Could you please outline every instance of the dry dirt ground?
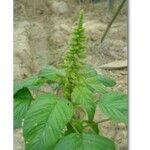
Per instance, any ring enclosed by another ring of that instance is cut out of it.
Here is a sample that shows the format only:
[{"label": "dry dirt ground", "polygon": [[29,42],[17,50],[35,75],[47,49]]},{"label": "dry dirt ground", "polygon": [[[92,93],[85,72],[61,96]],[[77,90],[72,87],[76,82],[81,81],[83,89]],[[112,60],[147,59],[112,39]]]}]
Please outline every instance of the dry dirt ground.
[{"label": "dry dirt ground", "polygon": [[[111,75],[117,82],[117,86],[114,90],[119,89],[119,90],[127,93],[127,67],[126,63],[123,67],[118,67],[116,62],[116,67],[107,67],[102,68],[101,66],[115,61],[115,62],[127,60],[127,3],[113,24],[106,38],[102,44],[101,44],[100,40],[106,28],[108,23],[112,17],[116,9],[120,2],[120,0],[115,0],[114,11],[109,11],[107,1],[105,0],[97,0],[97,3],[93,4],[86,0],[81,5],[79,0],[14,0],[14,80],[17,81],[25,78],[32,74],[38,73],[41,67],[48,64],[52,64],[56,66],[62,62],[64,54],[67,49],[68,42],[70,33],[73,25],[75,24],[78,17],[78,13],[81,7],[85,9],[85,24],[87,40],[87,62],[91,64],[96,68],[98,72],[107,73]],[[108,121],[101,124],[100,128],[106,136],[111,138],[115,141],[118,150],[127,150],[127,128],[125,125],[112,122]],[[14,130],[14,150],[24,150],[24,143],[21,129],[16,129],[18,130]],[[95,116],[95,120],[100,121],[103,117],[98,110]]]}]

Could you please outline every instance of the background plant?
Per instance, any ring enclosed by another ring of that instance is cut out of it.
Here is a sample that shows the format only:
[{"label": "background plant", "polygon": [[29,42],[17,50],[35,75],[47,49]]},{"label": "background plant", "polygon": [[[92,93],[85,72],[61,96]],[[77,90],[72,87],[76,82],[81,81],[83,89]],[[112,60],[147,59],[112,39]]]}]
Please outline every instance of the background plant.
[{"label": "background plant", "polygon": [[[93,120],[94,118],[96,106],[98,106],[101,112],[110,119],[119,122],[127,123],[127,95],[120,92],[113,92],[108,89],[116,84],[114,80],[107,76],[97,73],[93,67],[84,63],[84,59],[86,55],[85,46],[85,37],[83,23],[83,12],[81,10],[78,24],[74,27],[67,53],[65,56],[63,65],[58,69],[52,66],[47,66],[42,69],[39,75],[30,77],[14,85],[14,128],[23,128],[23,132],[25,140],[26,150],[47,150],[51,149],[58,150],[77,150],[81,149],[90,150],[92,149],[97,150],[107,150],[105,149],[113,150],[115,149],[115,145],[113,141],[103,136],[103,135],[98,128],[98,124]],[[34,98],[31,93],[31,91],[36,89],[48,82],[53,89],[57,91],[56,94],[48,93],[43,93]],[[100,96],[96,96],[97,93]]]}]

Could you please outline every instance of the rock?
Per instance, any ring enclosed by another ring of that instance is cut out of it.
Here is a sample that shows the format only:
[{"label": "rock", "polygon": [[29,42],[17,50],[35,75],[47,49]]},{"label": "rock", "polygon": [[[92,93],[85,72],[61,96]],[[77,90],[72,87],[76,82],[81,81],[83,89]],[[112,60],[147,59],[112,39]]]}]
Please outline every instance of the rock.
[{"label": "rock", "polygon": [[49,51],[50,51],[52,56],[54,57],[52,58],[55,65],[56,65],[61,62],[62,62],[62,61],[64,54],[68,47],[68,43],[69,37],[71,31],[71,27],[68,26],[66,22],[66,24],[62,23],[61,23],[57,25],[51,30],[51,32],[49,38],[49,44],[50,42]]},{"label": "rock", "polygon": [[46,65],[51,61],[49,53],[49,45],[47,35],[47,33],[43,27],[42,23],[24,21],[22,22],[20,22],[15,26],[14,31],[14,75],[14,79],[22,79],[25,77],[38,72],[42,66]]},{"label": "rock", "polygon": [[46,30],[44,28],[42,23],[35,22],[31,22],[30,25],[29,34],[30,34],[28,38],[29,38],[30,51],[31,53],[30,57],[33,63],[32,71],[37,73],[41,68],[42,67],[52,62],[51,59],[52,55],[51,57],[49,49],[48,36],[50,35],[48,35]]},{"label": "rock", "polygon": [[26,34],[26,30],[29,26],[29,22],[25,21],[19,23],[17,24],[19,25],[15,26],[14,31],[14,79],[22,79],[24,75],[28,75],[29,73],[29,71],[26,66],[28,61],[25,61],[31,59],[29,58],[30,54],[30,47],[28,41],[27,35]]},{"label": "rock", "polygon": [[52,5],[52,9],[54,13],[62,14],[67,13],[69,9],[67,3],[63,1],[57,2],[59,1],[54,1],[50,2]]},{"label": "rock", "polygon": [[100,52],[104,54],[105,57],[109,57],[109,60],[107,61],[111,61],[111,57],[113,62],[113,60],[120,60],[127,59],[127,53],[121,50],[123,49],[123,48],[127,46],[127,44],[121,40],[107,39],[107,37],[103,43],[102,43],[100,48]]},{"label": "rock", "polygon": [[105,69],[116,69],[127,68],[127,60],[122,60],[124,61],[115,61],[104,65],[100,66],[100,68]]},{"label": "rock", "polygon": [[108,33],[107,37],[113,39],[111,38],[118,40],[122,39],[122,40],[126,41],[127,39],[127,24],[121,23],[114,23],[114,24]]},{"label": "rock", "polygon": [[126,53],[127,53],[128,49],[127,46],[123,48],[122,51]]},{"label": "rock", "polygon": [[101,23],[94,20],[90,20],[86,21],[84,25],[87,33],[87,38],[93,40],[91,41],[95,41],[99,39],[100,38],[100,34],[101,36],[104,29],[105,31],[106,25],[106,24]]},{"label": "rock", "polygon": [[50,36],[51,41],[53,41],[55,45],[56,43],[58,47],[63,46],[65,42],[68,42],[68,39],[70,31],[71,28],[67,25],[63,23],[63,24],[56,25],[51,32],[51,38]]}]

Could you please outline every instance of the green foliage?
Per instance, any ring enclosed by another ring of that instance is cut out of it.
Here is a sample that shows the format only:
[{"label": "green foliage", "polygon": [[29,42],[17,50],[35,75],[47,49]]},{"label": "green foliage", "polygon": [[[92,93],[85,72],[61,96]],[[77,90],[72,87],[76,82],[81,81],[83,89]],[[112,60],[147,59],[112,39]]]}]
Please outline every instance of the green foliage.
[{"label": "green foliage", "polygon": [[26,149],[31,150],[47,150],[52,148],[60,138],[63,130],[68,122],[70,121],[73,115],[73,108],[72,104],[68,101],[51,94],[47,93],[49,94],[43,94],[38,97],[32,105],[30,109],[27,113],[25,118],[24,123],[25,124],[23,128],[26,145]]},{"label": "green foliage", "polygon": [[[115,150],[114,142],[104,137],[98,127],[98,123],[94,121],[94,117],[97,104],[99,107],[101,112],[107,117],[115,121],[120,122],[127,123],[127,98],[126,94],[119,92],[109,92],[111,87],[115,86],[116,82],[108,76],[100,74],[90,65],[84,64],[84,58],[86,57],[85,44],[85,37],[83,23],[83,12],[81,10],[79,20],[71,35],[71,38],[69,46],[64,58],[64,62],[61,68],[56,68],[52,66],[47,66],[43,68],[37,76],[33,76],[14,84],[14,128],[22,127],[25,141],[25,149],[28,150],[89,150],[93,149],[96,150]],[[46,83],[53,87],[58,87],[54,89],[62,92],[55,92],[57,95],[50,93],[45,93],[38,95],[34,95],[35,99],[34,100],[30,92],[37,89]]]},{"label": "green foliage", "polygon": [[81,107],[87,112],[89,119],[89,120],[93,120],[93,118],[95,113],[95,109],[96,105],[95,106],[93,94],[87,87],[81,86],[76,86],[73,91],[72,94],[72,102],[74,102],[76,104],[81,105]]},{"label": "green foliage", "polygon": [[112,93],[108,93],[101,96],[98,104],[101,111],[107,116],[116,121],[120,122],[127,123],[128,118],[126,117],[128,116],[127,113],[128,113],[127,110],[127,98],[126,94],[121,93],[117,92],[110,92]]},{"label": "green foliage", "polygon": [[14,94],[15,94],[20,90],[24,88],[34,89],[38,87],[47,81],[44,80],[46,79],[37,76],[33,76],[31,77],[30,77],[26,79],[25,79],[20,82],[15,83],[14,88]]},{"label": "green foliage", "polygon": [[26,113],[28,110],[33,99],[31,94],[29,90],[27,88],[23,88],[17,92],[14,96],[14,127],[16,128],[20,128],[22,126],[22,122],[26,114]]},{"label": "green foliage", "polygon": [[55,67],[51,66],[47,66],[43,68],[40,73],[40,76],[46,79],[46,81],[53,82],[60,82],[62,77],[66,76],[65,75],[65,71],[62,69],[56,69]]},{"label": "green foliage", "polygon": [[115,146],[113,142],[110,140],[102,136],[97,135],[93,134],[84,134],[86,133],[80,134],[75,133],[71,134],[62,138],[54,148],[54,150],[63,150],[61,149],[66,150],[115,150]]}]

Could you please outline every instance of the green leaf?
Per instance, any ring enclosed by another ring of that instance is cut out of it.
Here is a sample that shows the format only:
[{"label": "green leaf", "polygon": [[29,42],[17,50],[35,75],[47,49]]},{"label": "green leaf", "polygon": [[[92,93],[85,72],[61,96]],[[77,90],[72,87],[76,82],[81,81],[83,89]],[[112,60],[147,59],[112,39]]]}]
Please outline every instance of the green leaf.
[{"label": "green leaf", "polygon": [[109,87],[111,87],[115,85],[116,83],[115,81],[106,75],[98,74],[97,73],[95,69],[90,65],[85,65],[80,71],[80,75],[84,76],[88,84],[90,84],[90,86],[94,89],[99,92],[105,93],[105,89],[104,86]]},{"label": "green leaf", "polygon": [[14,84],[14,94],[20,90],[25,87],[28,88],[36,88],[45,83],[46,82],[45,79],[37,76],[33,76],[31,77],[30,77],[21,81],[22,82],[18,82]]},{"label": "green leaf", "polygon": [[62,136],[63,130],[71,119],[73,115],[73,108],[72,104],[68,101],[60,98],[51,94],[46,93],[39,96],[32,105],[31,107],[27,113],[24,121],[24,125],[23,130],[25,139],[26,147],[27,150],[50,150]]},{"label": "green leaf", "polygon": [[75,102],[77,104],[81,105],[81,107],[83,107],[87,113],[89,118],[89,120],[93,120],[93,119],[95,112],[95,106],[96,108],[94,101],[93,93],[86,87],[80,86],[76,86],[73,91],[72,94],[72,98],[73,102]]},{"label": "green leaf", "polygon": [[27,88],[23,88],[17,92],[14,96],[14,128],[18,128],[22,127],[22,122],[30,106],[32,100],[33,100],[32,96],[30,92]]},{"label": "green leaf", "polygon": [[116,84],[115,80],[114,80],[106,75],[103,75],[99,74],[97,75],[99,80],[104,86],[108,87],[112,87],[116,85]]},{"label": "green leaf", "polygon": [[62,76],[63,78],[65,76],[65,72],[64,69],[56,69],[55,67],[51,66],[47,66],[43,68],[40,72],[40,76],[44,77],[50,81],[51,81],[55,82],[60,80]]},{"label": "green leaf", "polygon": [[98,104],[100,109],[106,116],[111,118],[112,119],[119,122],[127,123],[128,117],[128,111],[127,96],[126,94],[119,92],[110,92],[112,93],[108,93],[101,96],[99,101]]},{"label": "green leaf", "polygon": [[80,75],[84,76],[86,78],[92,77],[97,75],[97,73],[95,69],[90,65],[86,65],[80,70],[79,74],[80,72]]},{"label": "green leaf", "polygon": [[116,149],[115,146],[114,142],[109,139],[105,137],[94,134],[87,134],[85,133],[81,134],[73,133],[71,134],[66,136],[61,139],[56,145],[53,150],[114,150]]},{"label": "green leaf", "polygon": [[94,76],[86,79],[86,83],[89,89],[93,90],[93,91],[102,93],[103,94],[107,92],[105,86],[100,82],[102,81],[100,81],[98,76]]},{"label": "green leaf", "polygon": [[45,83],[47,83],[49,81],[55,82],[57,81],[59,82],[61,78],[61,77],[65,76],[65,71],[62,69],[56,69],[55,67],[51,66],[47,66],[43,68],[40,73],[39,76],[32,76],[23,80],[19,82],[15,83],[14,88],[14,95],[17,92],[21,89],[25,87],[33,89],[37,88]]}]

